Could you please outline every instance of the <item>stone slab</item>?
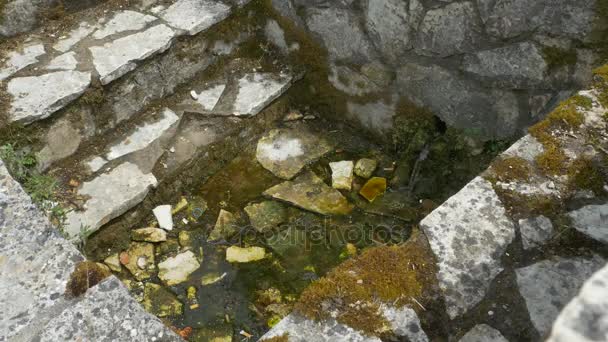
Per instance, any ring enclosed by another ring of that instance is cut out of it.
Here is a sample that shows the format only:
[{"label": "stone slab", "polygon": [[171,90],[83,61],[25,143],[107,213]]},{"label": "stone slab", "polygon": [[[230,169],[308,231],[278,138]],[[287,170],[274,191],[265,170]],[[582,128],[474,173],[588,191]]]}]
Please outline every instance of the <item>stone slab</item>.
[{"label": "stone slab", "polygon": [[78,191],[79,195],[90,197],[85,204],[85,211],[74,211],[67,214],[65,228],[66,233],[72,237],[78,237],[81,232],[81,228],[93,232],[114,218],[119,216],[143,200],[151,187],[155,187],[158,181],[152,174],[143,174],[136,165],[127,162],[120,165],[111,171],[83,184]]},{"label": "stone slab", "polygon": [[503,270],[500,259],[515,235],[515,225],[510,221],[502,204],[489,182],[480,177],[476,177],[459,192],[426,217],[420,224],[429,241],[431,247],[437,258],[439,268],[438,280],[445,299],[448,314],[453,319],[463,314],[483,299],[492,280]]},{"label": "stone slab", "polygon": [[551,220],[542,215],[537,217],[519,220],[519,225],[523,246],[526,250],[543,245],[553,237],[555,233]]},{"label": "stone slab", "polygon": [[22,51],[11,51],[8,55],[6,59],[0,62],[1,69],[0,70],[0,82],[14,74],[18,71],[28,66],[37,62],[39,57],[45,53],[45,47],[41,44],[31,44],[22,48]]},{"label": "stone slab", "polygon": [[293,77],[281,74],[263,73],[253,73],[244,76],[238,80],[238,85],[239,89],[233,107],[233,114],[239,116],[252,115],[256,115],[269,104],[280,96],[290,87]]},{"label": "stone slab", "polygon": [[175,28],[186,31],[190,35],[194,35],[206,29],[228,17],[231,11],[230,7],[218,1],[202,0],[179,0],[159,15],[169,24]]},{"label": "stone slab", "polygon": [[156,17],[129,10],[125,10],[116,13],[111,20],[106,23],[99,29],[92,34],[92,38],[97,39],[102,39],[115,34],[128,31],[136,31],[144,29],[150,22],[157,20]]},{"label": "stone slab", "polygon": [[588,236],[603,243],[608,244],[608,203],[601,205],[589,205],[568,213],[572,221],[573,226],[575,229]]},{"label": "stone slab", "polygon": [[69,51],[73,47],[90,34],[97,29],[97,26],[89,24],[90,23],[83,22],[76,28],[71,31],[65,36],[61,37],[53,47],[56,51],[65,52]]},{"label": "stone slab", "polygon": [[69,52],[58,56],[51,60],[45,69],[50,70],[75,70],[78,64],[78,60],[76,58],[76,52]]},{"label": "stone slab", "polygon": [[197,94],[196,101],[202,106],[204,110],[211,111],[215,108],[219,101],[221,96],[226,88],[226,85],[220,84],[204,90]]}]

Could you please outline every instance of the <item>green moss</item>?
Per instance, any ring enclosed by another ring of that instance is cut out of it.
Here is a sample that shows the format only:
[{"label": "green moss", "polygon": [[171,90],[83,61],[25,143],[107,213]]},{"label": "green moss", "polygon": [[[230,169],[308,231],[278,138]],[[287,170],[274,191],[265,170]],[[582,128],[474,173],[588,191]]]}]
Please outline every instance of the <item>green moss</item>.
[{"label": "green moss", "polygon": [[281,335],[272,337],[262,340],[260,341],[269,342],[289,342],[289,334],[287,333]]},{"label": "green moss", "polygon": [[396,151],[420,151],[427,142],[437,131],[437,126],[438,122],[436,116],[430,111],[424,108],[419,107],[405,98],[401,98],[397,104],[392,139]]},{"label": "green moss", "polygon": [[592,160],[585,158],[580,158],[572,163],[568,170],[568,174],[569,188],[572,190],[580,189],[593,191],[596,195],[600,195],[604,193],[603,187],[606,180],[598,167]]},{"label": "green moss", "polygon": [[594,87],[598,94],[598,98],[601,104],[606,108],[608,108],[608,64],[605,65],[594,70],[594,74],[597,80],[594,85]]},{"label": "green moss", "polygon": [[558,216],[562,211],[562,203],[557,199],[550,196],[540,195],[524,195],[516,191],[508,190],[499,187],[495,187],[495,190],[510,215],[515,219],[526,218],[534,216],[542,215],[550,218]]},{"label": "green moss", "polygon": [[487,178],[493,182],[509,182],[521,180],[525,181],[529,179],[532,173],[531,167],[527,161],[519,157],[510,157],[508,158],[501,158],[493,162],[490,167],[490,174]]},{"label": "green moss", "polygon": [[103,265],[90,261],[84,261],[77,264],[67,283],[65,293],[69,297],[77,297],[85,293],[90,288],[96,285],[106,278],[110,276],[111,272]]},{"label": "green moss", "polygon": [[311,284],[302,294],[294,310],[311,319],[321,320],[329,318],[328,305],[338,312],[337,321],[370,335],[387,334],[390,326],[379,310],[380,302],[389,303],[399,307],[411,303],[416,299],[423,302],[428,295],[425,291],[430,289],[435,281],[436,268],[433,256],[420,233],[416,230],[409,241],[401,246],[386,246],[369,248],[361,254],[346,261],[333,270],[325,277]]},{"label": "green moss", "polygon": [[548,66],[549,72],[553,71],[562,67],[574,65],[576,64],[578,59],[577,55],[576,50],[572,49],[564,49],[557,47],[545,46],[542,50],[543,55],[546,62]]}]

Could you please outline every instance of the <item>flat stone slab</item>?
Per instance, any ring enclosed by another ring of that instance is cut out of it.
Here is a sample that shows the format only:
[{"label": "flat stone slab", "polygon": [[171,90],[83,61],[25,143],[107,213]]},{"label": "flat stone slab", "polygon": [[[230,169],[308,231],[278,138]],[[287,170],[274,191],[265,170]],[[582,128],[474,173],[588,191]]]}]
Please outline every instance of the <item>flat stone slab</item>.
[{"label": "flat stone slab", "polygon": [[551,220],[542,215],[537,217],[519,220],[519,227],[522,238],[523,248],[527,250],[533,248],[544,245],[547,242],[554,236],[555,232]]},{"label": "flat stone slab", "polygon": [[74,211],[67,214],[65,228],[65,232],[72,237],[78,237],[81,232],[81,228],[91,232],[96,230],[114,218],[119,216],[143,200],[151,187],[157,186],[157,179],[151,174],[143,174],[136,165],[129,163],[123,163],[114,169],[109,173],[103,174],[89,182],[84,183],[78,192],[79,195],[88,196],[90,197],[85,204],[85,210],[80,212]]},{"label": "flat stone slab", "polygon": [[202,91],[196,95],[196,101],[202,106],[204,110],[212,111],[218,103],[220,99],[226,88],[226,84],[220,84],[211,87]]},{"label": "flat stone slab", "polygon": [[99,29],[92,34],[92,38],[97,39],[102,39],[115,34],[128,31],[136,31],[144,29],[148,24],[156,20],[156,17],[129,10],[125,10],[116,13],[111,20],[104,24],[102,28]]},{"label": "flat stone slab", "polygon": [[253,73],[244,76],[238,80],[238,93],[235,101],[233,105],[233,115],[239,116],[252,115],[256,115],[266,107],[266,106],[279,97],[291,86],[293,77],[288,75],[268,73]]},{"label": "flat stone slab", "polygon": [[159,273],[158,275],[161,280],[169,286],[171,286],[185,282],[192,273],[200,267],[200,263],[192,251],[187,251],[174,256],[176,257],[171,257],[158,264]]},{"label": "flat stone slab", "polygon": [[575,296],[586,279],[603,266],[605,262],[599,257],[587,258],[579,257],[568,259],[559,257],[554,259],[542,261],[527,267],[516,269],[516,277],[519,291],[524,299],[533,324],[541,336],[549,332],[554,321],[564,306]]},{"label": "flat stone slab", "polygon": [[478,324],[466,333],[458,342],[509,342],[499,331],[486,324]]},{"label": "flat stone slab", "polygon": [[245,207],[244,210],[248,215],[251,225],[259,232],[266,232],[278,227],[281,224],[287,221],[287,213],[284,205],[275,201],[263,201],[265,202],[251,204]]},{"label": "flat stone slab", "polygon": [[78,64],[78,61],[76,57],[76,53],[72,52],[69,52],[58,56],[51,60],[45,69],[50,70],[75,70]]},{"label": "flat stone slab", "polygon": [[567,342],[571,341],[588,342],[605,341],[608,330],[608,266],[605,266],[584,283],[584,284],[577,296],[573,298],[561,312],[555,321],[549,338],[546,342]]},{"label": "flat stone slab", "polygon": [[7,88],[8,93],[13,97],[10,112],[10,118],[11,122],[19,122],[25,124],[46,118],[67,104],[80,96],[88,87],[91,81],[91,76],[89,73],[73,71],[59,71],[38,76],[13,78],[9,82]]},{"label": "flat stone slab", "polygon": [[9,77],[18,71],[28,66],[37,62],[39,57],[46,53],[43,44],[31,44],[23,47],[22,51],[11,51],[5,60],[0,61],[0,81],[1,81]]},{"label": "flat stone slab", "polygon": [[572,220],[573,227],[577,230],[593,239],[597,240],[608,245],[608,203],[601,205],[590,205],[583,207],[578,210],[573,211],[568,214]]},{"label": "flat stone slab", "polygon": [[53,44],[53,49],[62,52],[67,52],[78,43],[98,28],[97,25],[92,25],[88,23],[83,22],[76,28],[69,32],[66,36],[61,38],[54,46]]},{"label": "flat stone slab", "polygon": [[258,162],[265,168],[277,176],[284,179],[291,179],[297,174],[308,164],[313,162],[322,156],[331,151],[332,147],[326,140],[304,130],[286,129],[273,129],[258,141],[256,156]]},{"label": "flat stone slab", "polygon": [[75,303],[55,317],[42,328],[38,335],[38,341],[172,341],[179,342],[184,341],[162,323],[158,318],[147,313],[143,308],[131,295],[125,286],[113,276],[88,291],[82,300]]},{"label": "flat stone slab", "polygon": [[290,203],[300,208],[324,215],[345,215],[350,213],[354,207],[339,191],[328,186],[317,176],[312,172],[308,172],[291,181],[287,181],[277,185],[265,191],[264,195],[283,201]]},{"label": "flat stone slab", "polygon": [[186,31],[189,35],[194,35],[206,29],[228,17],[231,11],[230,7],[218,1],[202,0],[179,0],[159,15],[169,24],[175,28]]},{"label": "flat stone slab", "polygon": [[427,237],[438,262],[439,269],[438,280],[446,302],[447,312],[452,319],[461,315],[480,301],[485,295],[492,280],[503,270],[500,259],[515,235],[515,226],[509,219],[501,202],[489,182],[480,177],[476,177],[459,192],[448,200],[424,219],[420,225]]},{"label": "flat stone slab", "polygon": [[171,44],[172,39],[175,37],[176,33],[166,25],[161,24],[152,27],[142,32],[136,33],[116,40],[102,46],[94,46],[89,48],[93,58],[94,65],[100,76],[101,83],[105,85],[122,76],[128,72],[136,68],[136,62],[143,60],[157,53],[165,51]]}]

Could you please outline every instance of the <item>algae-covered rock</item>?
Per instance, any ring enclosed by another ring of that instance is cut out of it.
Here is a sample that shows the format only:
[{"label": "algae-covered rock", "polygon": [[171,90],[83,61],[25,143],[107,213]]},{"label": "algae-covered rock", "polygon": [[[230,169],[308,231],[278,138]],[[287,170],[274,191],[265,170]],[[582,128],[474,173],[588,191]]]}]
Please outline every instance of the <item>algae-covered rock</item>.
[{"label": "algae-covered rock", "polygon": [[332,187],[336,189],[348,190],[350,191],[352,187],[354,165],[352,161],[341,161],[337,162],[328,163],[332,171]]},{"label": "algae-covered rock", "polygon": [[[155,263],[154,246],[152,243],[142,242],[132,242],[126,253],[128,257],[124,265],[137,280],[141,281],[150,278],[155,270]],[[143,259],[144,267],[140,267]]]},{"label": "algae-covered rock", "polygon": [[144,228],[133,230],[131,234],[133,242],[134,241],[157,242],[161,242],[166,241],[167,238],[166,231],[162,229],[149,227],[151,228]]},{"label": "algae-covered rock", "polygon": [[155,254],[158,258],[159,260],[163,260],[168,257],[176,255],[180,250],[180,245],[179,245],[177,240],[175,239],[166,239],[168,240],[157,245],[156,246],[156,254]]},{"label": "algae-covered rock", "polygon": [[179,244],[182,248],[186,249],[190,249],[193,248],[193,232],[189,231],[180,231],[178,237]]},{"label": "algae-covered rock", "polygon": [[361,189],[359,193],[362,196],[370,202],[372,202],[379,196],[385,193],[387,187],[387,183],[385,178],[378,177],[374,177],[369,180],[366,183]]},{"label": "algae-covered rock", "polygon": [[274,129],[258,141],[256,156],[259,163],[265,168],[277,176],[284,179],[290,179],[300,172],[304,166],[316,160],[325,154],[331,151],[331,145],[325,140],[305,130],[299,129]]},{"label": "algae-covered rock", "polygon": [[158,276],[164,283],[170,286],[181,283],[187,280],[188,276],[198,269],[200,267],[200,263],[192,251],[187,251],[172,257],[168,258],[164,261],[158,264],[159,271]]},{"label": "algae-covered rock", "polygon": [[257,261],[264,259],[266,254],[265,249],[261,247],[252,247],[244,248],[236,246],[230,246],[226,251],[226,261],[233,263],[246,263],[250,262]]},{"label": "algae-covered rock", "polygon": [[183,314],[183,305],[174,294],[157,284],[151,283],[146,283],[144,290],[144,299],[143,304],[145,309],[149,312],[159,317],[177,316]]},{"label": "algae-covered rock", "polygon": [[257,204],[251,204],[244,208],[244,209],[248,216],[252,225],[257,231],[262,232],[268,231],[278,226],[287,220],[287,214],[284,206],[280,203],[273,201],[265,201]]},{"label": "algae-covered rock", "polygon": [[214,228],[208,237],[208,241],[216,241],[222,239],[226,240],[230,238],[238,232],[237,219],[235,215],[225,210],[221,209],[219,214]]},{"label": "algae-covered rock", "polygon": [[369,178],[370,178],[377,167],[377,163],[376,160],[371,159],[367,158],[363,158],[359,160],[358,160],[355,166],[354,171],[357,176],[368,179]]},{"label": "algae-covered rock", "polygon": [[264,195],[268,196],[291,203],[301,208],[324,215],[345,215],[351,212],[353,207],[339,191],[328,186],[317,176],[313,172],[308,172],[291,181],[287,181],[273,187],[265,191]]}]

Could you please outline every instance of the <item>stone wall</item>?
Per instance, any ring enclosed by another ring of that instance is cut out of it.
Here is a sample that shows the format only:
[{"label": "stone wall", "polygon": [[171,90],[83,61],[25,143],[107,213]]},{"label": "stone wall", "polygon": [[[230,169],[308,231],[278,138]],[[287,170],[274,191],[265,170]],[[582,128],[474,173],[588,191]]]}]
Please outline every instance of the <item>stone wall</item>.
[{"label": "stone wall", "polygon": [[499,138],[514,135],[540,118],[569,94],[589,83],[595,58],[593,37],[603,21],[596,9],[596,0],[476,0],[464,1],[442,0],[271,0],[276,11],[309,33],[328,50],[330,69],[329,79],[335,88],[348,96],[347,116],[378,133],[384,134],[392,127],[390,118],[394,115],[399,97],[404,96],[418,105],[430,109],[450,126],[462,129],[466,133],[484,138]]}]

